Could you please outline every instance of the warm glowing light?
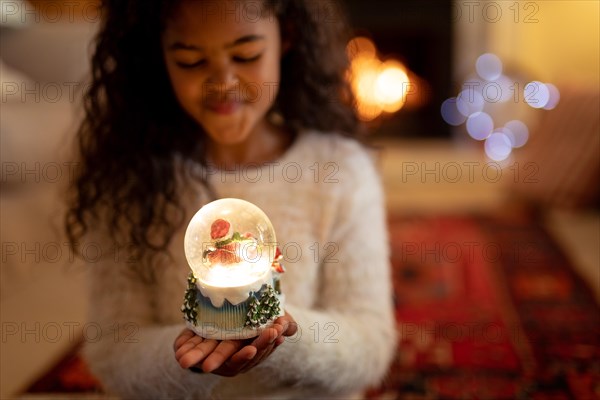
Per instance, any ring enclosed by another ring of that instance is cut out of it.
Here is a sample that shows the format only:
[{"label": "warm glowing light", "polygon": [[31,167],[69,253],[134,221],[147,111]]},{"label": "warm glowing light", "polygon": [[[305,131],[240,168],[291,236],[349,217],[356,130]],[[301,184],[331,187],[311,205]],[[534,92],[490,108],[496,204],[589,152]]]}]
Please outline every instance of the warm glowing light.
[{"label": "warm glowing light", "polygon": [[250,262],[244,261],[233,264],[229,264],[225,266],[220,264],[213,264],[204,276],[202,280],[205,284],[216,287],[236,287],[250,284],[263,276],[269,269],[271,264],[266,257],[262,257],[258,262]]},{"label": "warm glowing light", "polygon": [[383,111],[391,113],[399,110],[405,103],[409,80],[402,64],[394,61],[390,61],[381,65],[381,71],[378,75],[375,84],[375,93],[376,101],[382,105]]},{"label": "warm glowing light", "polygon": [[380,116],[383,112],[392,113],[398,111],[404,106],[408,92],[411,88],[409,74],[405,67],[399,62],[392,59],[382,63],[377,56],[377,51],[375,45],[370,39],[363,37],[358,37],[353,39],[348,43],[347,50],[351,63],[348,77],[351,87],[356,99],[356,108],[359,118],[364,121],[370,121]]},{"label": "warm glowing light", "polygon": [[376,83],[379,75],[380,63],[377,59],[359,56],[352,61],[351,68],[351,86],[356,97],[357,105],[357,111],[360,119],[364,121],[369,121],[374,119],[382,113],[383,107],[377,99],[376,90]]},{"label": "warm glowing light", "polygon": [[363,37],[355,37],[349,41],[346,47],[346,51],[350,60],[354,59],[358,56],[369,58],[375,58],[377,53],[375,45],[369,38]]},{"label": "warm glowing light", "polygon": [[358,113],[359,119],[366,122],[371,121],[381,115],[383,111],[381,107],[377,104],[373,104],[361,103],[359,102],[356,107]]}]

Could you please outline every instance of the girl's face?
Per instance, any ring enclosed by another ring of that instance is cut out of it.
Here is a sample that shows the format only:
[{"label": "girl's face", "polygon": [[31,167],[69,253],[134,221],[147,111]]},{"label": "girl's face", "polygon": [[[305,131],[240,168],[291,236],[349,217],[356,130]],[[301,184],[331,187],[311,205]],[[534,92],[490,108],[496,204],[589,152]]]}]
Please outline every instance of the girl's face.
[{"label": "girl's face", "polygon": [[163,52],[169,77],[179,103],[188,114],[203,127],[213,142],[222,145],[239,145],[264,130],[265,116],[274,102],[279,84],[281,47],[279,25],[276,17],[265,11],[260,16],[262,2],[216,1],[184,1],[178,6],[172,18],[167,22],[162,41]]}]

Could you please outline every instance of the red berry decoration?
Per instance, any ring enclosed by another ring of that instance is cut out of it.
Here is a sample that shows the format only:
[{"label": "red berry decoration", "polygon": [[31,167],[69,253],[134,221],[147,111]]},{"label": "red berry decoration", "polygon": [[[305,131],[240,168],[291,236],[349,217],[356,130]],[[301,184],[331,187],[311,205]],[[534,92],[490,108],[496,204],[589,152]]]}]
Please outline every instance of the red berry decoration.
[{"label": "red berry decoration", "polygon": [[230,227],[230,223],[225,220],[221,219],[217,219],[212,223],[211,228],[211,237],[213,240],[220,239],[226,236],[229,231]]}]

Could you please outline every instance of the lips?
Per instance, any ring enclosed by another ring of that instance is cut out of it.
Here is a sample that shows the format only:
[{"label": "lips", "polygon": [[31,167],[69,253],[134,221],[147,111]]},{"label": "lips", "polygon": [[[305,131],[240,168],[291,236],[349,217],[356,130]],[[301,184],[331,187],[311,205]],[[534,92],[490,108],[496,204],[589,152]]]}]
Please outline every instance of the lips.
[{"label": "lips", "polygon": [[205,107],[209,110],[217,114],[225,115],[234,113],[239,109],[242,103],[236,100],[228,99],[221,100],[209,100],[205,102]]}]

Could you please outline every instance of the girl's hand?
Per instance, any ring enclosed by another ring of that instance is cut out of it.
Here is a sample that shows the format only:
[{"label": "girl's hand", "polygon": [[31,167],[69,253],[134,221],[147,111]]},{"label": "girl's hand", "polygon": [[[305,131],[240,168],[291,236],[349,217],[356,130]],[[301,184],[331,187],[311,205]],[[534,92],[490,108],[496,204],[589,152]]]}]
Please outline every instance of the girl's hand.
[{"label": "girl's hand", "polygon": [[291,336],[297,332],[296,322],[287,312],[285,315],[276,319],[271,327],[264,329],[258,337],[245,340],[223,340],[205,339],[197,335],[192,331],[186,328],[179,334],[174,343],[175,357],[182,368],[186,369],[192,367],[198,368],[207,373],[212,373],[223,376],[231,377],[249,370],[260,363],[272,353],[274,349],[284,342],[286,336]]}]

